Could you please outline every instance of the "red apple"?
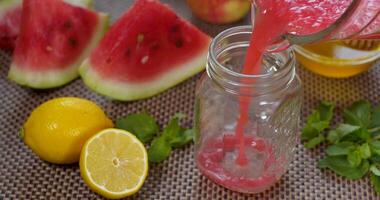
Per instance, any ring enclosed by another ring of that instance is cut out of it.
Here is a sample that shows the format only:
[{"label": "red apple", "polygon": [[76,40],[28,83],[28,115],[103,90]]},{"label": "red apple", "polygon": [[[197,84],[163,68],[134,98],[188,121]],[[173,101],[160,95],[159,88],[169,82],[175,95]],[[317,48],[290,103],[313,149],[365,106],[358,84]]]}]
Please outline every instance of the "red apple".
[{"label": "red apple", "polygon": [[225,24],[235,22],[241,19],[249,12],[250,6],[250,0],[186,0],[189,6],[194,14],[203,20],[210,23],[221,24]]}]

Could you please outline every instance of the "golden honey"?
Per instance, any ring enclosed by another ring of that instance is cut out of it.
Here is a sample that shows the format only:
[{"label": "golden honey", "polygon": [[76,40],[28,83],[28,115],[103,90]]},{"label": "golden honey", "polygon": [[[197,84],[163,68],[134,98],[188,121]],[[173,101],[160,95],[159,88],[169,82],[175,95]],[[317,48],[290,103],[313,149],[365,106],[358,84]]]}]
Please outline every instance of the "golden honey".
[{"label": "golden honey", "polygon": [[314,73],[329,77],[338,78],[345,78],[359,74],[368,70],[380,56],[380,42],[372,40],[355,40],[348,41],[333,41],[315,44],[311,44],[302,46],[295,46],[295,50],[297,54],[297,59],[301,65]]}]

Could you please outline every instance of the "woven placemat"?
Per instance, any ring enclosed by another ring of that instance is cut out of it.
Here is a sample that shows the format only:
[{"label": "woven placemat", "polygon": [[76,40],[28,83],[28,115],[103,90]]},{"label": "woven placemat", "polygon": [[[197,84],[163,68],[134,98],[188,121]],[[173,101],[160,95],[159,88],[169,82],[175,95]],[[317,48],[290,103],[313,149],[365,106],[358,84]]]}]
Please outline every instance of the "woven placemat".
[{"label": "woven placemat", "polygon": [[[7,80],[6,76],[11,58],[10,53],[0,51],[0,199],[102,199],[85,185],[80,176],[78,165],[62,166],[50,164],[41,160],[30,151],[18,137],[18,130],[32,110],[41,103],[52,98],[63,96],[75,96],[90,99],[102,106],[108,115],[114,120],[121,116],[142,110],[146,110],[155,116],[161,125],[166,123],[172,115],[178,112],[182,112],[192,117],[193,110],[195,85],[199,75],[155,97],[145,100],[133,102],[119,102],[110,100],[94,93],[85,87],[80,79],[59,89],[38,91],[21,87]],[[162,164],[150,166],[149,176],[140,192],[129,199],[192,199],[196,200],[205,199],[221,200],[228,199],[319,199],[366,200],[379,199],[371,187],[368,178],[357,181],[348,181],[328,171],[322,171],[317,168],[317,162],[322,156],[323,149],[307,150],[298,144],[295,158],[288,171],[277,185],[264,193],[253,195],[245,195],[230,191],[215,184],[200,174],[194,164],[193,155],[193,146],[174,151],[170,158]],[[336,102],[339,111],[354,101],[360,99],[366,99],[376,104],[380,102],[380,67],[374,67],[369,72],[353,78],[341,80],[324,78],[299,68],[298,72],[303,82],[304,87],[303,122],[305,117],[318,102],[323,99]],[[213,36],[227,26],[211,26],[194,19],[185,5],[185,1],[172,0],[168,2],[175,8],[177,12],[191,20],[204,31]],[[121,0],[100,0],[95,3],[97,9],[113,13],[113,18],[121,13],[133,1]],[[191,117],[183,121],[184,125],[190,127],[192,123]],[[334,121],[340,121],[339,117]]]}]

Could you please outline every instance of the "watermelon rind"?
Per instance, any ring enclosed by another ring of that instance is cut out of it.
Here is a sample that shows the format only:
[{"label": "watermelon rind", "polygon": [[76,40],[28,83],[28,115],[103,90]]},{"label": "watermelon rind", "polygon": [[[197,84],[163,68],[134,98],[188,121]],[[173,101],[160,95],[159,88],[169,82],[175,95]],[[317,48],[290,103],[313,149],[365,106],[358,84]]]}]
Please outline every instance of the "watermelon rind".
[{"label": "watermelon rind", "polygon": [[28,67],[21,68],[12,62],[12,64],[9,71],[8,78],[13,81],[21,85],[32,88],[39,89],[45,89],[59,87],[68,83],[73,80],[79,76],[78,72],[78,68],[81,64],[84,59],[88,56],[93,48],[95,48],[98,43],[106,31],[108,27],[109,23],[109,15],[102,13],[98,13],[99,21],[93,36],[90,42],[87,47],[74,63],[68,66],[63,70],[50,70],[38,71],[28,70]]},{"label": "watermelon rind", "polygon": [[130,101],[148,98],[158,94],[182,82],[188,78],[204,70],[206,64],[208,48],[208,44],[204,46],[206,47],[198,53],[199,54],[186,62],[176,66],[172,66],[173,68],[153,80],[135,83],[128,83],[107,79],[107,77],[103,77],[94,70],[91,66],[89,59],[86,59],[79,69],[79,72],[85,84],[90,88],[100,94],[121,101]]},{"label": "watermelon rind", "polygon": [[64,0],[65,2],[70,4],[73,5],[84,8],[91,8],[93,3],[93,1],[91,0]]},{"label": "watermelon rind", "polygon": [[2,0],[4,1],[0,1],[0,17],[5,13],[10,10],[19,6],[22,4],[22,0]]}]

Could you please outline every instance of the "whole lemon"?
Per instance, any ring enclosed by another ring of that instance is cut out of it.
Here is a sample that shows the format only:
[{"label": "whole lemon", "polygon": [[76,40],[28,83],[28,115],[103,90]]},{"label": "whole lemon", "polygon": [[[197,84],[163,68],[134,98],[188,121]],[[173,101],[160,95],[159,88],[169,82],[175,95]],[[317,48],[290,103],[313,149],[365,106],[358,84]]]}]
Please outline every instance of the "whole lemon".
[{"label": "whole lemon", "polygon": [[42,104],[33,111],[27,120],[22,129],[20,134],[26,144],[40,157],[44,160],[52,163],[61,164],[68,164],[78,162],[82,147],[87,140],[89,138],[100,131],[104,129],[113,127],[113,123],[106,115],[99,106],[88,100],[72,97],[64,97],[50,100]]}]

